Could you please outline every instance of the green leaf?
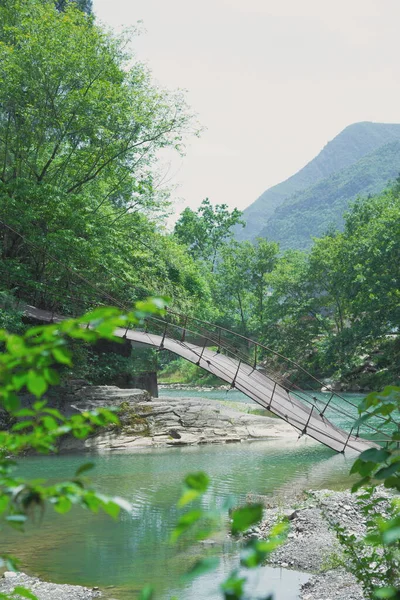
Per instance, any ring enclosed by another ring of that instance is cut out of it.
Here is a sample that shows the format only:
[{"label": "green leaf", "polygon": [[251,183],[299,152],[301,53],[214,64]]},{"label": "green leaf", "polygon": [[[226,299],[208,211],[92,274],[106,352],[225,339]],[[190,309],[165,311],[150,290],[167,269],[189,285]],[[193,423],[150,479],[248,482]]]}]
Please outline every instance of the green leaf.
[{"label": "green leaf", "polygon": [[262,519],[263,511],[263,506],[260,504],[250,504],[243,507],[235,510],[232,515],[233,521],[231,527],[231,532],[235,535],[248,529],[253,525],[257,523]]},{"label": "green leaf", "polygon": [[34,421],[28,420],[20,422],[12,426],[11,430],[14,432],[20,431],[34,426]]},{"label": "green leaf", "polygon": [[13,593],[15,595],[17,595],[21,597],[26,598],[30,600],[38,600],[37,596],[35,596],[32,592],[25,588],[20,586],[18,586],[14,588]]},{"label": "green leaf", "polygon": [[76,470],[75,475],[77,477],[83,473],[88,472],[86,471],[92,470],[95,466],[96,465],[92,462],[88,462],[88,463],[83,464]]},{"label": "green leaf", "polygon": [[46,407],[47,401],[45,400],[39,400],[34,403],[33,407],[36,411],[40,411],[45,405]]},{"label": "green leaf", "polygon": [[361,453],[358,459],[363,462],[382,463],[386,461],[390,456],[390,452],[384,449],[371,448]]},{"label": "green leaf", "polygon": [[0,497],[0,514],[4,513],[8,507],[10,502],[10,498],[7,496],[3,494],[1,494]]},{"label": "green leaf", "polygon": [[116,503],[111,500],[107,501],[109,502],[103,502],[102,506],[104,511],[115,520],[118,518],[120,511],[120,506]]},{"label": "green leaf", "polygon": [[55,369],[49,368],[46,367],[43,371],[44,376],[47,382],[51,385],[58,385],[60,381],[60,377],[58,373]]},{"label": "green leaf", "polygon": [[48,385],[44,377],[40,374],[32,370],[28,370],[27,387],[30,392],[39,398],[47,391]]},{"label": "green leaf", "polygon": [[1,401],[4,407],[7,411],[12,412],[19,409],[20,405],[20,401],[18,397],[13,392],[9,392],[1,398]]},{"label": "green leaf", "polygon": [[380,480],[388,478],[393,475],[398,471],[400,470],[400,464],[398,463],[394,463],[386,467],[384,467],[377,471],[375,475],[374,476],[375,478]]},{"label": "green leaf", "polygon": [[14,410],[13,415],[16,417],[20,417],[35,416],[37,412],[31,409],[26,408],[15,411]]},{"label": "green leaf", "polygon": [[191,502],[207,491],[210,481],[208,476],[203,472],[199,472],[197,473],[192,473],[186,476],[184,481],[185,485],[185,489],[181,497],[178,502],[178,506],[182,507]]},{"label": "green leaf", "polygon": [[149,585],[146,585],[140,592],[138,600],[152,600],[154,595],[154,590],[153,586]]},{"label": "green leaf", "polygon": [[244,589],[244,585],[246,582],[246,578],[240,577],[238,576],[237,572],[233,572],[230,577],[221,584],[221,588],[224,593],[225,600],[238,600],[243,597]]},{"label": "green leaf", "polygon": [[196,490],[188,489],[182,495],[178,502],[178,507],[182,508],[183,507],[194,500],[199,497],[200,493]]},{"label": "green leaf", "polygon": [[380,599],[388,599],[396,597],[397,593],[397,592],[396,588],[392,587],[384,587],[386,588],[382,588],[375,590],[374,591],[374,597]]},{"label": "green leaf", "polygon": [[396,542],[400,539],[400,526],[396,527],[393,527],[383,532],[382,537],[383,541],[385,545],[390,545]]},{"label": "green leaf", "polygon": [[195,490],[203,494],[208,488],[210,480],[206,473],[202,472],[198,472],[196,473],[192,473],[186,476],[184,481],[186,486],[190,489]]},{"label": "green leaf", "polygon": [[63,347],[57,347],[59,348],[54,348],[52,349],[52,353],[54,358],[58,363],[67,365],[72,367],[71,354],[67,348]]},{"label": "green leaf", "polygon": [[183,577],[185,580],[189,580],[195,578],[208,572],[218,567],[220,561],[218,557],[205,557],[205,558],[198,560],[191,568]]},{"label": "green leaf", "polygon": [[203,511],[201,509],[197,509],[188,512],[183,515],[179,518],[178,522],[171,535],[171,541],[174,542],[184,533],[195,523],[199,521],[204,515]]},{"label": "green leaf", "polygon": [[54,505],[54,510],[60,514],[64,514],[70,511],[71,507],[72,507],[72,503],[70,499],[64,496],[58,498],[57,502]]}]

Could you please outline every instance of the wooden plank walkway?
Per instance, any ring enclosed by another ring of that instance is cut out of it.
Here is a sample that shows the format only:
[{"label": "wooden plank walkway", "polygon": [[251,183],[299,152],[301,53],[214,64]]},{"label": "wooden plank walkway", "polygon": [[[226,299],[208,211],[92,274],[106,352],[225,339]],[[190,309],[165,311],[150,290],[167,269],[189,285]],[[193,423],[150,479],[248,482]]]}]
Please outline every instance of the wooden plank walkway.
[{"label": "wooden plank walkway", "polygon": [[[350,434],[331,423],[325,416],[321,416],[317,408],[303,403],[300,399],[289,394],[287,390],[267,375],[242,362],[206,347],[193,344],[168,337],[131,329],[117,329],[114,334],[118,337],[125,338],[136,344],[156,348],[164,348],[200,367],[235,387],[261,406],[287,422],[299,431],[300,435],[307,435],[338,452],[344,452],[348,450],[360,452],[372,447],[379,447],[376,443]],[[26,306],[25,315],[44,322],[62,321],[65,317],[30,306]]]}]

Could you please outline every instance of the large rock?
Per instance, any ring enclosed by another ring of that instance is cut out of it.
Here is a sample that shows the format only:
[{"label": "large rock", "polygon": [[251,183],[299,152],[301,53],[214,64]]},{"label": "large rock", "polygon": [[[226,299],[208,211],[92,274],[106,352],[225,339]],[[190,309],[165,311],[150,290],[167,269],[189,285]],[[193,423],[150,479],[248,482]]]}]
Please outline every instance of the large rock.
[{"label": "large rock", "polygon": [[279,419],[249,414],[223,406],[216,401],[188,398],[172,398],[149,401],[136,401],[135,394],[130,400],[128,394],[119,405],[121,426],[104,430],[84,440],[67,439],[63,441],[61,450],[90,450],[125,449],[139,447],[167,445],[172,446],[238,442],[282,437],[295,439],[298,435],[289,425]]}]

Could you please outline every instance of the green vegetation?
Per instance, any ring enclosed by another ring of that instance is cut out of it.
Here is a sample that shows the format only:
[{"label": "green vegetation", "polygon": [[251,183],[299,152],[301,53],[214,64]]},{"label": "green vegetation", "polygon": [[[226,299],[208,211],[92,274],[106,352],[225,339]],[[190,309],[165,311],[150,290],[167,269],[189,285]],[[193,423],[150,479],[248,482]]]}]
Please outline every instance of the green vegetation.
[{"label": "green vegetation", "polygon": [[[204,200],[197,211],[185,209],[170,235],[162,226],[168,206],[168,190],[159,187],[156,174],[157,154],[161,148],[180,150],[186,136],[198,130],[181,93],[170,93],[155,86],[148,71],[125,51],[124,40],[104,31],[79,3],[66,3],[62,7],[43,0],[17,0],[7,0],[0,5],[0,80],[8,84],[0,86],[0,290],[0,323],[16,333],[25,330],[20,301],[62,314],[73,315],[104,303],[129,308],[136,301],[152,295],[171,298],[171,308],[211,321],[257,340],[309,368],[315,375],[345,379],[350,386],[372,387],[397,382],[399,361],[398,328],[399,185],[379,196],[357,201],[345,218],[343,234],[333,230],[315,242],[309,254],[292,250],[282,254],[277,243],[258,237],[254,243],[233,240],[234,229],[242,226],[240,211]],[[356,194],[361,184],[373,190],[378,177],[381,185],[396,161],[400,126],[363,123],[348,128],[298,175],[304,191],[297,193],[295,207],[303,193],[306,202],[296,218],[296,234],[302,236],[302,223],[313,224],[307,205],[312,184],[318,181],[316,191],[330,177],[332,197],[339,194],[341,212],[344,208],[343,197]],[[79,354],[78,366],[66,373],[98,384],[125,381],[130,373],[154,369],[154,355],[144,367],[135,353],[75,344],[74,351]],[[163,380],[210,384],[217,381],[200,373],[196,367],[162,357]],[[270,370],[283,370],[278,360],[267,351],[257,360],[266,360]],[[365,177],[365,164],[371,176]]]},{"label": "green vegetation", "polygon": [[400,131],[400,125],[363,122],[349,126],[327,144],[320,154],[297,173],[285,181],[269,189],[244,211],[243,218],[247,227],[234,231],[238,240],[250,239],[260,236],[279,242],[283,248],[308,248],[311,244],[311,237],[324,234],[329,227],[343,226],[343,214],[352,199],[372,193],[379,193],[386,187],[389,180],[395,179],[399,170],[398,166]]},{"label": "green vegetation", "polygon": [[214,376],[206,372],[198,366],[180,358],[178,358],[166,362],[165,366],[161,369],[158,382],[166,384],[183,383],[194,385],[209,386],[217,386],[226,383]]},{"label": "green vegetation", "polygon": [[[183,513],[173,531],[171,537],[173,543],[182,538],[188,546],[195,540],[203,540],[209,537],[214,533],[221,530],[226,519],[226,512],[230,511],[230,522],[228,532],[234,539],[238,539],[246,532],[261,521],[263,514],[263,506],[259,504],[250,504],[234,509],[228,501],[221,509],[213,511],[206,511],[199,506],[197,501],[207,492],[210,482],[206,473],[190,473],[185,479],[183,492],[178,502],[178,507],[184,508],[193,503],[195,507]],[[271,553],[285,541],[289,528],[287,520],[282,520],[275,525],[266,539],[251,539],[246,540],[241,551],[240,564],[241,569],[245,571],[244,575],[235,568],[220,585],[221,597],[225,600],[248,600],[248,594],[244,591],[247,580],[246,572],[263,564]],[[220,560],[212,554],[195,562],[186,577],[190,579],[217,568]],[[272,600],[272,596],[268,595],[259,600]],[[152,599],[152,591],[149,587],[149,599]]]},{"label": "green vegetation", "polygon": [[[55,365],[72,365],[71,353],[68,347],[71,341],[77,339],[92,343],[100,339],[114,340],[114,330],[129,323],[140,324],[146,314],[160,314],[159,303],[155,300],[138,304],[136,310],[124,315],[118,309],[108,308],[98,309],[78,319],[65,320],[59,324],[31,328],[24,335],[8,334],[4,329],[0,330],[0,340],[2,351],[0,355],[0,404],[2,411],[2,418],[6,417],[11,426],[0,433],[0,511],[2,526],[10,526],[22,531],[27,520],[44,510],[46,506],[51,506],[60,514],[68,513],[75,504],[93,512],[102,510],[114,518],[118,517],[121,508],[129,510],[129,504],[118,497],[108,498],[87,486],[87,480],[81,476],[93,467],[91,463],[83,464],[70,481],[51,483],[41,480],[27,480],[15,476],[16,462],[13,458],[28,451],[47,453],[56,451],[59,439],[70,434],[77,438],[84,438],[96,429],[110,424],[118,426],[119,421],[114,411],[102,408],[77,414],[67,418],[56,409],[48,408],[46,400],[41,399],[50,386],[56,385],[61,381]],[[22,407],[18,395],[27,391],[37,398],[31,408]],[[16,569],[16,559],[3,552],[0,556],[0,567]],[[34,599],[34,595],[22,588],[17,588],[13,594]]]},{"label": "green vegetation", "polygon": [[359,503],[367,523],[367,536],[362,540],[356,540],[356,536],[342,527],[335,526],[336,532],[345,554],[347,564],[362,586],[366,598],[373,600],[380,598],[398,599],[400,595],[400,503],[398,497],[394,496],[385,514],[381,514],[380,504],[383,499],[377,486],[381,484],[389,490],[400,491],[399,429],[400,405],[400,387],[386,387],[382,393],[373,393],[366,397],[359,408],[361,424],[377,415],[383,417],[380,428],[385,431],[392,428],[392,437],[385,449],[372,448],[362,453],[354,463],[350,473],[357,473],[361,478],[352,488],[353,493],[367,485],[364,493],[359,496]]},{"label": "green vegetation", "polygon": [[[381,195],[357,201],[346,215],[343,233],[334,231],[315,241],[309,254],[293,249],[280,254],[278,244],[258,238],[255,243],[226,240],[221,244],[217,261],[202,261],[202,269],[208,269],[208,280],[212,293],[215,322],[250,338],[255,339],[305,367],[316,376],[343,380],[351,390],[380,388],[400,380],[400,341],[398,335],[399,314],[400,198],[400,187],[398,183]],[[273,354],[266,350],[259,360],[266,360],[267,367],[273,370],[288,369]],[[303,374],[297,373],[305,386],[309,383]],[[183,225],[180,221],[180,236]]]},{"label": "green vegetation", "polygon": [[207,285],[190,256],[170,237],[162,234],[159,224],[166,209],[166,190],[160,189],[155,170],[157,153],[163,148],[180,149],[185,136],[197,131],[182,94],[166,92],[152,84],[149,72],[125,52],[125,40],[107,33],[71,3],[58,13],[53,3],[40,0],[5,0],[0,8],[0,219],[8,225],[1,228],[1,284],[28,302],[69,314],[80,313],[99,301],[109,303],[115,295],[118,305],[127,305],[152,293],[173,296],[176,306],[187,307],[195,298],[206,301],[209,294]]},{"label": "green vegetation", "polygon": [[283,249],[289,248],[308,249],[312,244],[312,238],[320,236],[330,229],[343,228],[343,215],[353,201],[360,196],[364,197],[381,192],[387,185],[388,181],[395,179],[399,171],[400,141],[396,141],[382,147],[363,158],[353,165],[336,173],[312,186],[293,195],[278,206],[266,225],[260,232],[259,236],[278,241]]}]

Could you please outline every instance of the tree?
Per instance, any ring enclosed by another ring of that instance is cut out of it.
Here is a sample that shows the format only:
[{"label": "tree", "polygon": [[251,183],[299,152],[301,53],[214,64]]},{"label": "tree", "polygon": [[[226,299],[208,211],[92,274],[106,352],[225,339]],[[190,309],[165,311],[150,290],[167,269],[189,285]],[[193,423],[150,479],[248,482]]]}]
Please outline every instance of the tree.
[{"label": "tree", "polygon": [[[75,296],[89,307],[97,294],[74,275],[79,274],[96,282],[96,286],[127,302],[157,292],[158,287],[170,293],[173,285],[165,276],[168,260],[155,250],[163,244],[158,228],[148,217],[152,211],[163,212],[165,193],[154,188],[154,168],[158,151],[164,147],[178,148],[184,135],[195,130],[181,93],[169,93],[152,84],[149,72],[124,51],[124,40],[104,31],[77,8],[74,2],[65,5],[64,12],[58,12],[53,3],[40,0],[5,0],[0,7],[0,218],[13,228],[1,229],[1,283],[30,301],[39,301],[71,312],[70,297]],[[190,275],[181,277],[182,285],[176,287],[176,296],[188,297],[190,291],[183,291]],[[49,285],[57,291],[58,299],[50,301]],[[192,275],[195,269],[185,261]],[[60,269],[60,262],[69,266]]]},{"label": "tree", "polygon": [[235,328],[237,324],[236,314],[239,315],[241,332],[246,335],[253,335],[258,336],[263,333],[265,303],[268,292],[267,274],[273,270],[278,257],[278,244],[262,239],[257,239],[254,245],[247,241],[239,243],[234,241],[222,247],[219,260],[215,271],[216,291],[215,300],[224,321],[227,325]]},{"label": "tree", "polygon": [[226,204],[217,205],[213,207],[208,198],[203,200],[199,209],[195,212],[188,208],[184,210],[176,224],[174,233],[178,240],[187,245],[191,254],[195,258],[210,262],[212,271],[214,270],[218,254],[221,248],[227,241],[233,237],[232,228],[237,224],[243,224],[240,218],[242,213],[236,207],[231,213]]}]

